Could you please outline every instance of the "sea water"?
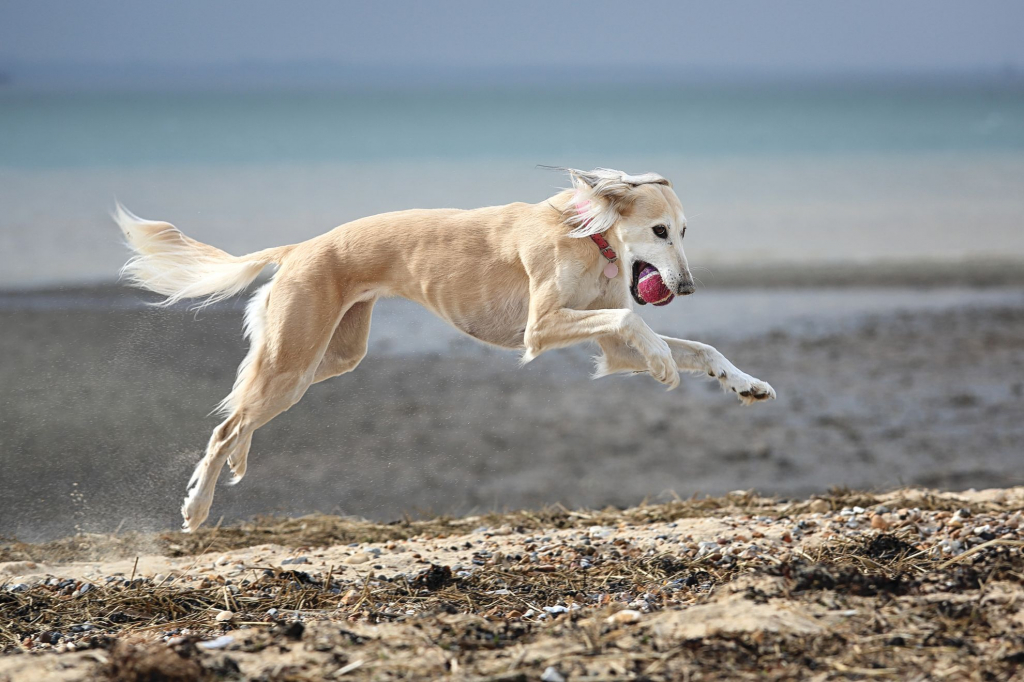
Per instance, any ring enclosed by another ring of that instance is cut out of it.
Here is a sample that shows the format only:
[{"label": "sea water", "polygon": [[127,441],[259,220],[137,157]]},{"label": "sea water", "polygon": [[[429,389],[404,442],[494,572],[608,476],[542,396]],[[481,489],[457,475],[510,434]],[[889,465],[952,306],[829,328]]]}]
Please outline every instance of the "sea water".
[{"label": "sea water", "polygon": [[144,217],[171,221],[192,236],[235,253],[306,239],[349,220],[374,213],[416,207],[471,207],[543,199],[566,185],[565,177],[537,165],[620,168],[630,172],[657,171],[672,179],[689,217],[687,251],[694,266],[895,260],[1024,259],[1024,88],[992,84],[862,83],[839,85],[759,85],[643,87],[358,90],[326,92],[29,92],[0,89],[0,289],[112,281],[127,254],[108,214],[116,198]]}]

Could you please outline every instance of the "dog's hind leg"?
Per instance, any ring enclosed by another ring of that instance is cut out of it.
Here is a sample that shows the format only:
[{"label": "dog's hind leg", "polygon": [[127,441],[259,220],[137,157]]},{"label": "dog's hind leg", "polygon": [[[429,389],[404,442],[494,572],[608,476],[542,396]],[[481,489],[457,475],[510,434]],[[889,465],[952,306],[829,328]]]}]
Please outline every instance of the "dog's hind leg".
[{"label": "dog's hind leg", "polygon": [[327,349],[318,367],[313,380],[316,383],[354,370],[366,354],[372,312],[376,299],[359,302],[351,306],[342,318],[334,332]]},{"label": "dog's hind leg", "polygon": [[242,365],[234,388],[221,406],[228,417],[214,429],[205,454],[192,476],[182,510],[184,530],[195,530],[206,520],[213,498],[217,479],[224,465],[230,459],[234,464],[236,477],[245,471],[246,456],[254,431],[297,402],[312,382],[345,307],[341,294],[333,287],[309,286],[281,272],[264,298],[262,329],[252,335],[252,349]]},{"label": "dog's hind leg", "polygon": [[[248,376],[248,370],[263,345],[267,323],[267,313],[269,305],[269,297],[273,286],[272,282],[261,287],[251,298],[246,307],[244,319],[244,336],[250,341],[250,348],[238,369],[236,381],[232,391],[218,406],[218,411],[226,415],[230,413],[231,406],[242,383]],[[233,475],[228,485],[235,485],[243,479],[246,472],[247,455],[251,445],[251,434],[240,442],[238,446],[232,449],[226,460]]]},{"label": "dog's hind leg", "polygon": [[[374,300],[359,302],[350,307],[336,327],[327,348],[314,375],[313,384],[353,370],[366,354],[370,323]],[[250,448],[251,432],[249,437],[230,452],[227,462],[233,476],[228,485],[234,485],[241,481],[247,470],[247,456]],[[255,295],[247,310],[247,333],[254,338],[254,348],[257,336],[262,336],[264,304],[260,302],[263,295],[262,291]]]},{"label": "dog's hind leg", "polygon": [[251,447],[252,432],[241,443],[228,454],[227,463],[232,473],[232,478],[228,481],[228,485],[237,485],[244,478],[247,467],[247,456]]}]

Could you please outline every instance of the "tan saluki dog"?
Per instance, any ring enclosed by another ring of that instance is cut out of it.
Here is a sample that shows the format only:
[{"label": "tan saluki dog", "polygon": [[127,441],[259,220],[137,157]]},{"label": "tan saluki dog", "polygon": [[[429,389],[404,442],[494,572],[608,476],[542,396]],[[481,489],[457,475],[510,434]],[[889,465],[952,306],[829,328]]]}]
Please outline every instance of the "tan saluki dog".
[{"label": "tan saluki dog", "polygon": [[219,473],[227,462],[235,484],[244,477],[253,432],[298,402],[311,384],[354,370],[366,353],[372,308],[379,297],[398,296],[415,301],[473,338],[499,347],[523,351],[524,364],[546,351],[593,340],[600,348],[595,375],[646,372],[671,389],[678,385],[680,372],[706,373],[747,404],[776,396],[771,386],[742,372],[710,345],[657,335],[631,308],[634,300],[643,305],[636,286],[637,275],[646,264],[656,267],[670,291],[683,296],[695,291],[682,244],[686,221],[681,204],[667,179],[652,173],[634,176],[607,169],[586,172],[566,168],[573,186],[538,204],[517,203],[471,210],[442,209],[397,211],[356,220],[310,240],[237,257],[187,237],[169,223],[142,220],[118,205],[115,218],[136,255],[122,269],[132,284],[166,296],[165,306],[187,298],[203,298],[202,306],[242,292],[269,263],[279,266],[274,278],[257,291],[246,308],[244,333],[251,342],[233,387],[219,407],[225,418],[214,430],[205,453],[190,480],[183,506],[184,530],[194,531],[207,519]]}]

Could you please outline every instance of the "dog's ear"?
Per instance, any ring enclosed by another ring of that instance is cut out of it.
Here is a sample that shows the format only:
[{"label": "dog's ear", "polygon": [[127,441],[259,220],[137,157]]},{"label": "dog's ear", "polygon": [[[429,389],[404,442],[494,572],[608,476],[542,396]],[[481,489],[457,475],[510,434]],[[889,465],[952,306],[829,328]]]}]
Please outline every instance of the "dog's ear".
[{"label": "dog's ear", "polygon": [[622,195],[631,189],[644,184],[655,184],[671,186],[670,182],[665,178],[657,173],[649,172],[637,175],[631,175],[614,169],[600,168],[590,171],[567,168],[574,185],[578,187],[582,183],[595,190],[599,195],[606,196]]},{"label": "dog's ear", "polygon": [[671,182],[659,174],[651,172],[647,172],[639,175],[634,175],[622,174],[622,181],[635,187],[645,184],[657,184],[671,187]]},{"label": "dog's ear", "polygon": [[612,227],[621,216],[621,210],[635,199],[631,191],[638,186],[645,184],[658,184],[670,186],[668,180],[655,173],[647,173],[640,175],[631,175],[612,169],[600,168],[590,171],[566,168],[575,190],[574,203],[567,211],[566,222],[574,228],[569,235],[576,237],[583,237],[603,232]]}]

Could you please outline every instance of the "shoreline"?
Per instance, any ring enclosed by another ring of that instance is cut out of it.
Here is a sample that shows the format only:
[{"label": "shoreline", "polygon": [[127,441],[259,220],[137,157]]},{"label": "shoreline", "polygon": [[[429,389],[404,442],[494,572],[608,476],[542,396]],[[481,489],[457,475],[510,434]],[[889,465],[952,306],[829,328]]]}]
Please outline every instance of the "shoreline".
[{"label": "shoreline", "polygon": [[[1024,262],[1011,259],[977,259],[962,261],[903,261],[866,263],[838,262],[747,264],[692,265],[695,276],[702,281],[698,290],[737,289],[892,288],[928,289],[937,288],[995,288],[1024,287]],[[81,297],[98,302],[121,298],[128,292],[145,301],[158,301],[160,297],[116,281],[58,283],[26,286],[0,286],[0,307],[4,301],[48,297]],[[260,283],[269,281],[270,277],[264,273],[248,290],[253,291]]]}]

